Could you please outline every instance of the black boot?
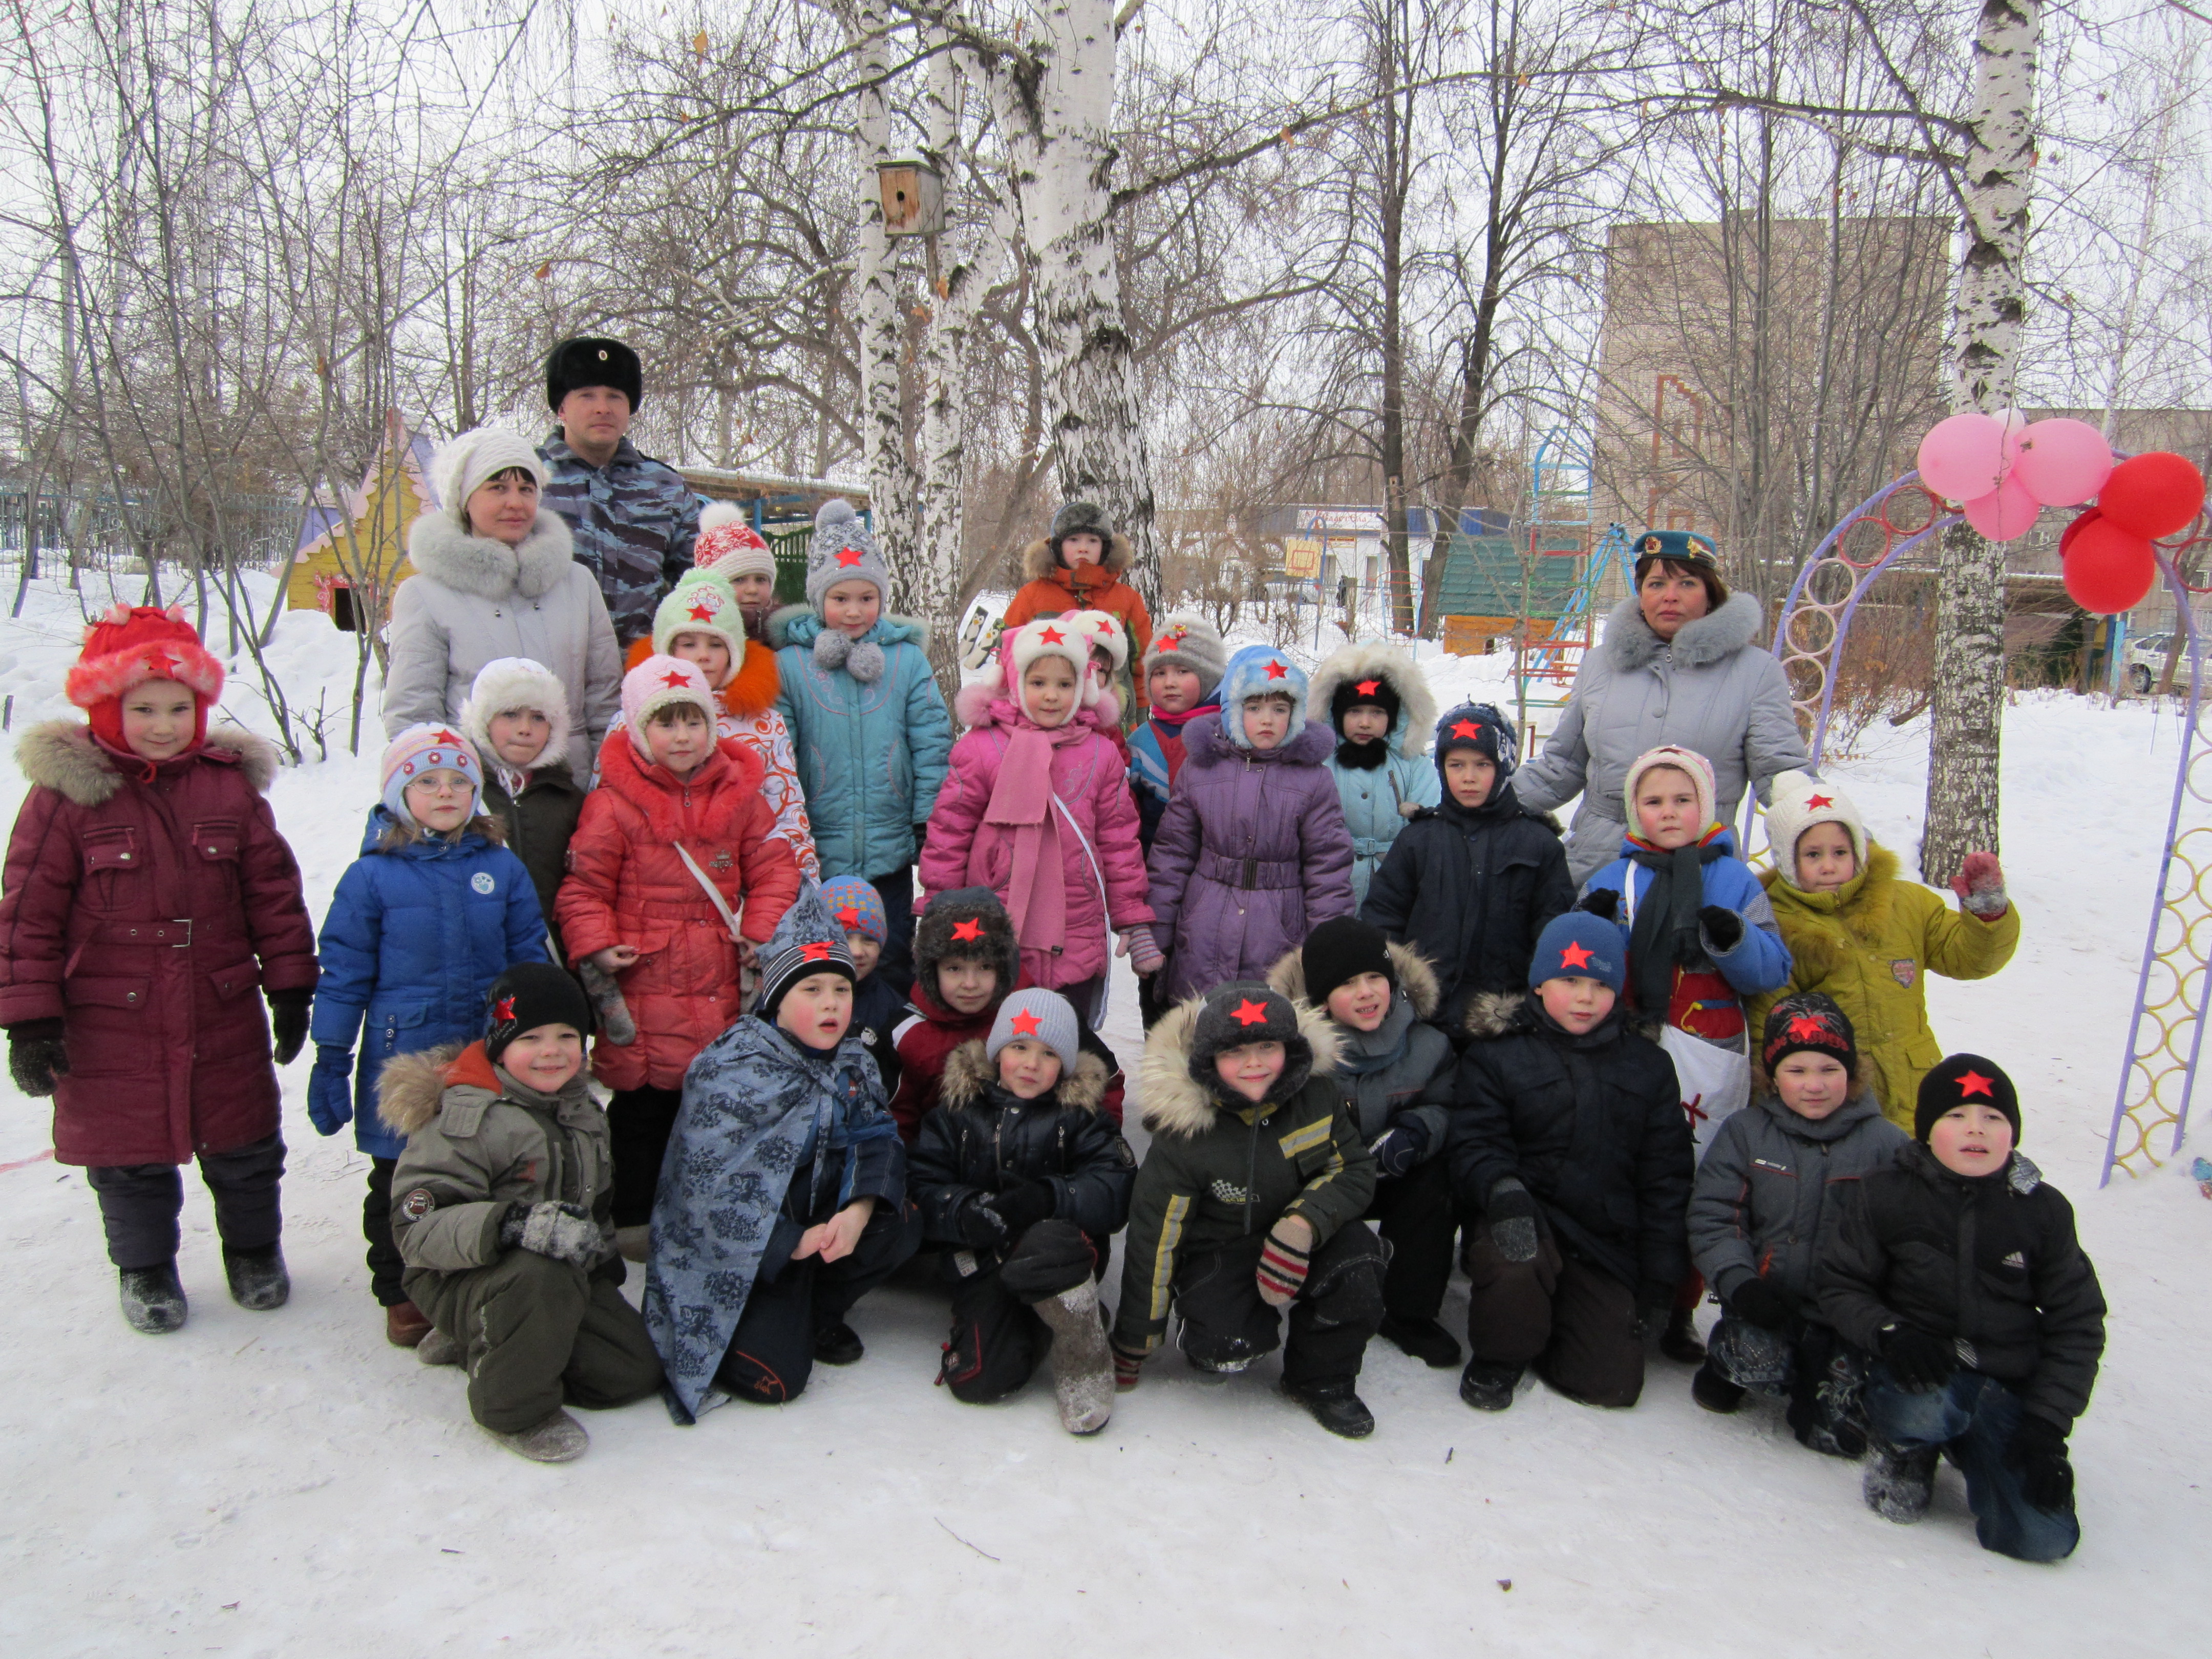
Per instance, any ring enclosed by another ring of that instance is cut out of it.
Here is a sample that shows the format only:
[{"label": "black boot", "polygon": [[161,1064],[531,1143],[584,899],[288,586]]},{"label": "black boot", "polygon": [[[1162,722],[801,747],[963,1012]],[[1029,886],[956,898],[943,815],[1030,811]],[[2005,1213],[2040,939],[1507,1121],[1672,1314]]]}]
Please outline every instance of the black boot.
[{"label": "black boot", "polygon": [[154,1267],[119,1272],[121,1308],[126,1321],[134,1329],[145,1334],[166,1334],[180,1328],[186,1321],[188,1304],[173,1260]]},{"label": "black boot", "polygon": [[290,1283],[279,1244],[273,1243],[261,1249],[235,1251],[226,1247],[222,1254],[230,1294],[237,1304],[250,1310],[264,1311],[282,1308],[289,1299]]},{"label": "black boot", "polygon": [[1692,1400],[1706,1410],[1723,1414],[1735,1413],[1745,1398],[1746,1390],[1721,1374],[1709,1358],[1693,1376],[1692,1384]]},{"label": "black boot", "polygon": [[836,1366],[847,1366],[855,1364],[863,1357],[865,1351],[861,1338],[848,1325],[841,1322],[817,1329],[814,1339],[814,1357],[818,1363]]},{"label": "black boot", "polygon": [[1706,1348],[1696,1333],[1692,1309],[1679,1309],[1674,1310],[1659,1340],[1660,1350],[1667,1358],[1686,1364],[1698,1364],[1705,1358]]},{"label": "black boot", "polygon": [[1296,1385],[1285,1382],[1283,1392],[1305,1407],[1321,1426],[1340,1437],[1354,1439],[1365,1437],[1375,1429],[1374,1417],[1356,1393],[1356,1378],[1336,1378]]},{"label": "black boot", "polygon": [[1476,1358],[1469,1359],[1463,1370],[1459,1390],[1462,1400],[1474,1409],[1495,1413],[1509,1410],[1526,1366],[1491,1362]]},{"label": "black boot", "polygon": [[1434,1319],[1386,1314],[1378,1327],[1378,1334],[1392,1341],[1405,1352],[1432,1368],[1448,1368],[1459,1364],[1461,1354],[1457,1340]]},{"label": "black boot", "polygon": [[1904,1451],[1876,1438],[1870,1441],[1863,1480],[1863,1493],[1868,1507],[1893,1522],[1910,1523],[1923,1519],[1929,1504],[1938,1452],[1934,1447]]}]

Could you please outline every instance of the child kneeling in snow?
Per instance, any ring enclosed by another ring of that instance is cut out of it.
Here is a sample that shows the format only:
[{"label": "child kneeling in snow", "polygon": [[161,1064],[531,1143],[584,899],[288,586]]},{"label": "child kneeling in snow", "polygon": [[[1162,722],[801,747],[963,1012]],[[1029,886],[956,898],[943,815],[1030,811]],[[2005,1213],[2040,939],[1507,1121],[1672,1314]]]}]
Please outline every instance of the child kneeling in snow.
[{"label": "child kneeling in snow", "polygon": [[1721,1298],[1724,1312],[1708,1340],[1708,1357],[1691,1385],[1697,1403],[1717,1413],[1735,1412],[1748,1389],[1788,1395],[1787,1418],[1801,1444],[1830,1455],[1856,1458],[1864,1452],[1866,1437],[1859,1402],[1862,1358],[1838,1338],[1812,1301],[1818,1245],[1833,1229],[1843,1191],[1893,1161],[1909,1137],[1884,1118],[1872,1090],[1861,1081],[1863,1066],[1851,1022],[1830,998],[1802,992],[1775,1004],[1764,1024],[1760,1060],[1771,1088],[1722,1125],[1697,1174],[1688,1212],[1689,1238],[1697,1266]]},{"label": "child kneeling in snow", "polygon": [[416,1351],[423,1364],[465,1364],[471,1413],[500,1443],[533,1462],[560,1462],[579,1457],[589,1444],[586,1431],[562,1408],[564,1401],[595,1410],[620,1406],[649,1395],[660,1381],[660,1365],[640,1316],[619,1293],[625,1271],[613,1241],[611,1159],[605,1118],[585,1085],[583,1046],[593,1020],[581,987],[559,967],[535,963],[511,966],[492,983],[485,1036],[468,1047],[398,1055],[385,1066],[377,1083],[380,1114],[406,1140],[393,1176],[392,1235],[405,1264],[404,1291],[434,1324]]},{"label": "child kneeling in snow", "polygon": [[853,1027],[878,1067],[887,1097],[896,1094],[900,1077],[900,1061],[893,1043],[894,1034],[905,1015],[905,1000],[877,970],[888,938],[888,919],[880,896],[871,884],[857,877],[845,877],[821,885],[821,897],[842,933],[854,964]]},{"label": "child kneeling in snow", "polygon": [[851,1026],[854,965],[839,929],[811,886],[785,913],[763,952],[759,1006],[707,1045],[690,1066],[653,1213],[644,1312],[668,1372],[671,1413],[682,1424],[728,1397],[782,1404],[804,1391],[815,1363],[849,1365],[863,1357],[861,1339],[843,1322],[852,1305],[913,1255],[921,1239],[920,1213],[905,1201],[906,1158],[874,1066]]},{"label": "child kneeling in snow", "polygon": [[1142,1071],[1144,1122],[1153,1136],[1134,1190],[1114,1340],[1118,1386],[1135,1388],[1142,1363],[1163,1340],[1171,1304],[1181,1318],[1179,1344],[1195,1369],[1217,1375],[1240,1371],[1281,1343],[1279,1309],[1291,1306],[1281,1386],[1330,1431],[1354,1439],[1372,1432],[1374,1419],[1355,1390],[1365,1347],[1382,1316],[1383,1245],[1360,1219],[1375,1195],[1375,1163],[1328,1073],[1338,1058],[1338,1042],[1326,1015],[1255,981],[1235,981],[1188,1000],[1159,1020],[1148,1041]]},{"label": "child kneeling in snow", "polygon": [[1030,988],[1001,1002],[988,1041],[965,1042],[947,1061],[940,1106],[923,1121],[909,1178],[928,1240],[951,1247],[944,1259],[952,1286],[952,1324],[938,1378],[957,1399],[975,1404],[1000,1400],[1023,1388],[1050,1348],[1061,1421],[1071,1433],[1092,1434],[1109,1419],[1115,1381],[1094,1285],[1108,1259],[1111,1236],[1126,1224],[1136,1165],[1125,1140],[1100,1109],[1109,1074],[1104,1062],[1079,1048],[1075,1010],[1060,995]]},{"label": "child kneeling in snow", "polygon": [[1961,1468],[1982,1547],[2022,1560],[2055,1560],[2071,1553],[2081,1535],[2066,1442],[2074,1419],[2087,1407],[2103,1348],[2106,1306],[2094,1271],[2076,1240],[2070,1206],[2014,1148],[2021,1128],[2017,1092],[2002,1068],[1983,1057],[1962,1053],[1942,1060],[1919,1085],[1914,1143],[1845,1194],[1839,1225],[1823,1249],[1816,1276],[1820,1312],[1846,1340],[1876,1355],[1865,1395],[1871,1451],[1863,1479],[1866,1503],[1889,1520],[1910,1523],[1925,1515],[1940,1454]]},{"label": "child kneeling in snow", "polygon": [[1687,1265],[1683,1218],[1693,1174],[1691,1143],[1672,1065],[1659,1047],[1627,1030],[1619,997],[1625,971],[1620,929],[1601,918],[1571,910],[1546,926],[1527,976],[1534,996],[1479,998],[1468,1014],[1473,1039],[1462,1055],[1447,1152],[1462,1212],[1471,1218],[1462,1261],[1470,1278],[1469,1358],[1460,1384],[1462,1401],[1479,1410],[1504,1411],[1529,1364],[1556,1390],[1593,1406],[1631,1407],[1641,1395],[1644,1334],[1663,1324]]}]

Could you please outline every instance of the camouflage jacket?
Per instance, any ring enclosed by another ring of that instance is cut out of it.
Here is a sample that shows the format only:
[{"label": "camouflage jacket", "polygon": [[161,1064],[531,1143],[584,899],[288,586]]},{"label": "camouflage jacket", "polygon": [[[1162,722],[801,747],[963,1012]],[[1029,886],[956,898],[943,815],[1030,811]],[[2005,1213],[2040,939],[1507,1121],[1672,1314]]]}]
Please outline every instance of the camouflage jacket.
[{"label": "camouflage jacket", "polygon": [[575,559],[591,570],[599,585],[618,640],[623,645],[650,635],[654,610],[677,580],[690,568],[701,507],[690,489],[672,468],[641,454],[625,437],[605,468],[593,468],[577,455],[557,430],[538,450],[548,471],[541,503],[570,525]]}]

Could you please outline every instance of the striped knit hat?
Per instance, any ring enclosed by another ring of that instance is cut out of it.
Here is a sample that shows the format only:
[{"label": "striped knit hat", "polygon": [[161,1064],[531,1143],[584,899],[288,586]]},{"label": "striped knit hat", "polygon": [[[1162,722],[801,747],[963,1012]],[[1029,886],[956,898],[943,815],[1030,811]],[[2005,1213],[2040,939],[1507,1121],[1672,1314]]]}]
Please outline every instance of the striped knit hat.
[{"label": "striped knit hat", "polygon": [[822,889],[809,882],[787,912],[761,951],[762,963],[757,1013],[772,1023],[784,995],[800,980],[821,973],[839,973],[849,982],[856,982],[855,967],[841,929],[823,902]]}]

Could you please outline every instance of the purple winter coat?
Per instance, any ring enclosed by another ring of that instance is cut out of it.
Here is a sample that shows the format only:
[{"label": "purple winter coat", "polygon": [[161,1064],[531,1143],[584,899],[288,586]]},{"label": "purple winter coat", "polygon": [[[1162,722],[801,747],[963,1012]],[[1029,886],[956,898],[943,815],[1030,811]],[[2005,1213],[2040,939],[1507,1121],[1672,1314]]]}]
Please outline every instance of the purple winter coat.
[{"label": "purple winter coat", "polygon": [[1262,980],[1278,958],[1304,940],[1315,924],[1355,911],[1349,878],[1354,854],[1334,778],[1325,764],[1337,742],[1330,726],[1310,720],[1302,732],[1277,750],[1253,752],[1232,745],[1220,726],[1232,710],[1191,721],[1185,729],[1186,757],[1153,843],[1149,861],[1156,938],[1171,953],[1162,994],[1175,1000],[1235,980]]}]

